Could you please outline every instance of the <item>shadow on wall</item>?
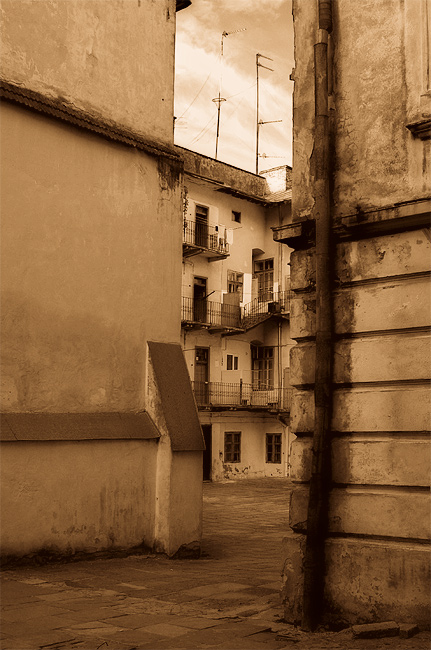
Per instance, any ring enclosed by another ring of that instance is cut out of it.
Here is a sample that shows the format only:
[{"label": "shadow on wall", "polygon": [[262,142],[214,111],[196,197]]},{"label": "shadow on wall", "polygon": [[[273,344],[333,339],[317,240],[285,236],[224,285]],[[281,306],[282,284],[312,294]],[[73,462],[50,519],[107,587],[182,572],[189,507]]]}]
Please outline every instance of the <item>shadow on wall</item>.
[{"label": "shadow on wall", "polygon": [[92,314],[58,308],[48,309],[34,298],[28,298],[24,293],[9,291],[3,293],[1,304],[3,349],[2,354],[2,409],[9,411],[61,411],[65,412],[135,410],[141,408],[143,372],[146,353],[145,341],[141,344],[126,337],[120,325],[114,325],[98,319]]}]

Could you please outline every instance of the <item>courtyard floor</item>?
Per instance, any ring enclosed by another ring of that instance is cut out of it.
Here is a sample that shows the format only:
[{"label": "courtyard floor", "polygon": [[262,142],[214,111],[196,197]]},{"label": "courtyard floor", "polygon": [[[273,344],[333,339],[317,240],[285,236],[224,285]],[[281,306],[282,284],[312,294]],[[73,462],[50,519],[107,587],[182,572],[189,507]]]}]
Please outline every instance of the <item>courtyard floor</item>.
[{"label": "courtyard floor", "polygon": [[1,597],[1,650],[73,650],[119,650],[146,649],[187,650],[208,648],[258,650],[311,649],[422,650],[430,648],[430,634],[423,632],[410,639],[391,638],[376,640],[354,640],[348,632],[307,634],[284,623],[280,598],[281,542],[288,525],[288,507],[291,484],[288,479],[244,479],[237,482],[204,483],[204,534],[201,559],[197,560],[172,560],[158,556],[135,555],[123,558],[97,559],[61,564],[16,567],[3,570]]}]

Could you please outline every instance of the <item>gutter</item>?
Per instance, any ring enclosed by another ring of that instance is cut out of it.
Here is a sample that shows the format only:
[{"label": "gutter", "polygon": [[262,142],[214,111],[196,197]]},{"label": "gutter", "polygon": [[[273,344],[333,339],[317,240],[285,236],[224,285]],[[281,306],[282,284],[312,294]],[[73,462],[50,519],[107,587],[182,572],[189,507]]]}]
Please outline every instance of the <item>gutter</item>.
[{"label": "gutter", "polygon": [[314,207],[316,254],[316,342],[315,346],[316,364],[314,393],[315,403],[312,466],[309,489],[306,545],[304,561],[304,570],[302,630],[315,631],[322,615],[325,577],[325,541],[327,534],[329,493],[331,478],[332,369],[333,351],[332,261],[331,246],[331,198],[330,179],[331,173],[328,92],[328,42],[332,27],[332,0],[318,0],[318,26],[314,48],[315,114],[314,149]]}]

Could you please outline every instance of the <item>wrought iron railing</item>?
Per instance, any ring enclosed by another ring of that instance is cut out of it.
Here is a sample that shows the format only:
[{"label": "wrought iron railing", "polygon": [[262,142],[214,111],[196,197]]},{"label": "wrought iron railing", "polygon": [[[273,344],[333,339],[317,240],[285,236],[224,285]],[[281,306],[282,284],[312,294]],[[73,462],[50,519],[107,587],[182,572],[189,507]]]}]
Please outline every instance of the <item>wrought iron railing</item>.
[{"label": "wrought iron railing", "polygon": [[245,329],[247,329],[266,319],[269,315],[278,314],[286,314],[290,313],[290,304],[292,295],[291,291],[267,291],[245,305],[242,310],[241,326]]},{"label": "wrought iron railing", "polygon": [[240,407],[256,407],[281,410],[290,410],[291,388],[279,388],[257,389],[250,383],[196,382],[192,383],[197,406],[202,408],[211,406],[231,408]]},{"label": "wrought iron railing", "polygon": [[229,245],[225,238],[219,230],[219,227],[206,223],[184,220],[183,243],[193,246],[226,255],[229,253]]},{"label": "wrought iron railing", "polygon": [[210,326],[219,326],[229,328],[240,328],[241,314],[240,307],[236,305],[224,304],[219,302],[211,301],[204,299],[197,300],[187,297],[182,297],[182,322],[201,323]]}]

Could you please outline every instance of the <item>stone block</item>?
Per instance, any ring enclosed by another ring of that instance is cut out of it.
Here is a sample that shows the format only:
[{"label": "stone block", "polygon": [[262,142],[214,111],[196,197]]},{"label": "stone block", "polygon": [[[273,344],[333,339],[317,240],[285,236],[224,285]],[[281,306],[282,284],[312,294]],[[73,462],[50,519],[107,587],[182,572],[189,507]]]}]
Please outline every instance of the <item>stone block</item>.
[{"label": "stone block", "polygon": [[290,496],[289,515],[289,524],[292,529],[293,530],[298,533],[305,533],[307,529],[308,501],[308,497],[309,491],[308,486],[296,486],[292,491]]},{"label": "stone block", "polygon": [[399,632],[399,626],[393,620],[388,622],[374,623],[368,624],[356,625],[352,626],[352,630],[354,638],[362,638],[366,639],[398,636]]},{"label": "stone block", "polygon": [[430,548],[424,544],[385,540],[377,540],[339,537],[328,540],[326,547],[327,577],[325,588],[325,599],[327,603],[327,617],[329,621],[347,624],[366,623],[391,620],[394,616],[407,623],[414,623],[428,627],[431,613],[429,596],[430,574]]},{"label": "stone block", "polygon": [[284,605],[284,617],[286,622],[297,625],[301,622],[302,612],[303,584],[303,563],[306,539],[304,535],[291,532],[283,539],[282,546],[283,567],[282,572],[282,597]]},{"label": "stone block", "polygon": [[290,415],[291,418],[290,423],[291,432],[295,434],[300,433],[313,432],[314,420],[314,395],[313,391],[301,391],[293,389]]},{"label": "stone block", "polygon": [[[339,484],[410,486],[427,487],[429,480],[431,455],[430,451],[431,441],[427,439],[410,438],[406,434],[406,438],[386,439],[377,438],[373,436],[364,437],[354,436],[334,438],[332,442],[332,481]],[[311,470],[312,436],[301,436],[292,441],[290,461],[291,469],[290,477],[295,482],[309,482]]]},{"label": "stone block", "polygon": [[306,482],[309,480],[311,472],[311,461],[312,445],[313,441],[311,436],[298,437],[291,443],[290,465],[290,477],[293,482]]},{"label": "stone block", "polygon": [[430,325],[430,304],[431,296],[429,280],[424,278],[415,278],[407,281],[400,280],[389,283],[356,287],[336,292],[334,298],[335,330],[337,334],[359,332],[367,332],[396,329],[404,329]]},{"label": "stone block", "polygon": [[[344,484],[362,484],[412,486],[427,486],[429,482],[431,454],[431,441],[427,439],[409,439],[406,434],[406,438],[386,439],[377,438],[370,436],[366,438],[357,436],[334,438],[332,442],[332,478],[335,483]],[[312,451],[303,443],[302,448],[301,468],[305,468],[301,474],[302,481],[308,479],[311,460],[306,459]],[[297,464],[298,451],[293,452],[292,445],[292,456],[295,460],[295,466],[291,457],[291,463],[298,475]]]},{"label": "stone block", "polygon": [[307,250],[300,250],[292,252],[290,257],[291,275],[291,290],[302,290],[312,288],[315,286],[316,278],[315,253],[315,249],[309,249]]},{"label": "stone block", "polygon": [[381,278],[403,274],[417,273],[429,270],[429,263],[431,251],[431,244],[422,230],[381,236],[377,238],[365,239],[349,242],[343,242],[337,245],[336,256],[336,276],[342,282],[358,281],[373,278]]},{"label": "stone block", "polygon": [[315,335],[316,328],[315,317],[316,317],[315,310],[315,298],[314,294],[305,294],[307,295],[295,296],[291,302],[290,329],[290,335],[292,339],[300,339],[306,337],[310,337]]},{"label": "stone block", "polygon": [[[343,340],[335,343],[334,366],[334,383],[371,382],[406,380],[429,379],[431,374],[431,365],[429,361],[429,354],[431,339],[429,333],[410,333],[410,334],[369,337],[358,339]],[[310,345],[303,345],[298,350],[292,349],[291,358],[295,363],[301,362],[299,378],[304,383],[309,382],[314,375],[314,355]]]},{"label": "stone block", "polygon": [[332,426],[333,430],[343,432],[375,432],[379,431],[408,432],[428,431],[430,425],[431,393],[428,386],[415,385],[407,386],[356,388],[335,390],[334,395],[334,406]]},{"label": "stone block", "polygon": [[410,638],[415,635],[419,632],[419,629],[417,625],[413,624],[401,624],[399,627],[399,634],[400,638]]},{"label": "stone block", "polygon": [[[430,532],[430,512],[429,493],[423,492],[411,491],[407,489],[393,489],[359,487],[353,488],[335,488],[330,493],[329,506],[329,519],[328,524],[330,533],[372,536],[381,536],[397,538],[429,540]],[[305,532],[307,524],[308,502],[308,487],[298,486],[292,491],[289,512],[289,523],[294,532]]]},{"label": "stone block", "polygon": [[290,380],[291,384],[297,386],[313,384],[315,379],[315,344],[311,342],[300,342],[291,348],[290,353]]}]

